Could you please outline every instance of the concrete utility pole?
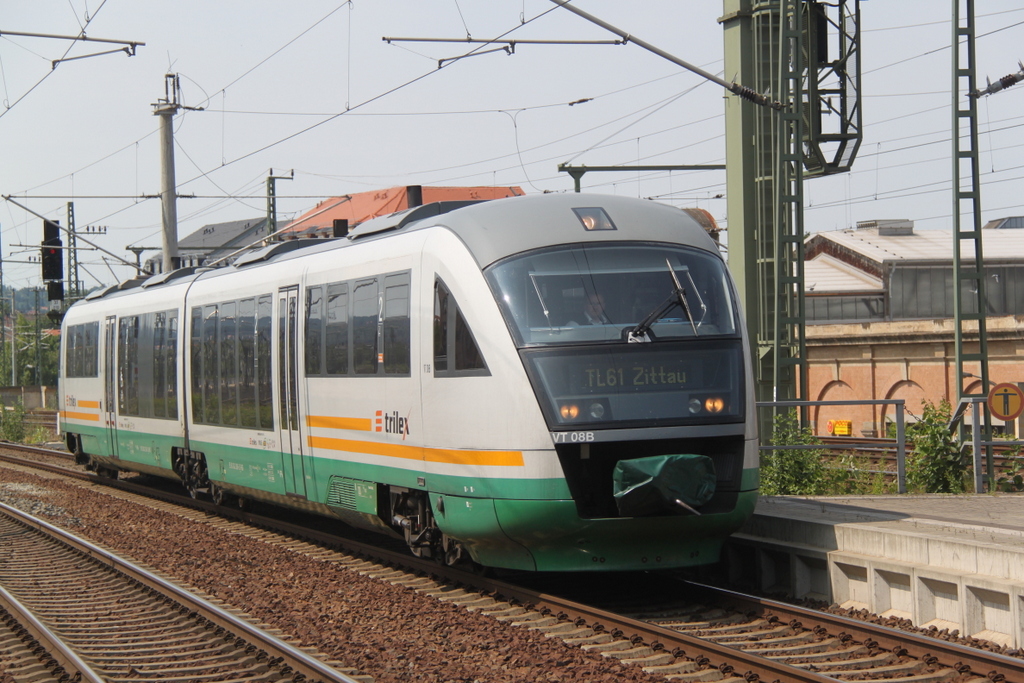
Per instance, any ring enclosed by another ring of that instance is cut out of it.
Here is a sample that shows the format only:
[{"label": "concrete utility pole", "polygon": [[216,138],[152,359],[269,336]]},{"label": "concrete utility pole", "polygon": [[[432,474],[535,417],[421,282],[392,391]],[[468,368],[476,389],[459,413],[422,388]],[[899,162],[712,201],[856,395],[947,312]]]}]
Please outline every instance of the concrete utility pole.
[{"label": "concrete utility pole", "polygon": [[161,166],[161,191],[163,230],[162,253],[162,272],[169,272],[178,268],[180,264],[177,233],[176,188],[173,143],[173,118],[180,107],[178,100],[179,83],[177,74],[165,74],[165,98],[154,104],[154,115],[160,116]]}]

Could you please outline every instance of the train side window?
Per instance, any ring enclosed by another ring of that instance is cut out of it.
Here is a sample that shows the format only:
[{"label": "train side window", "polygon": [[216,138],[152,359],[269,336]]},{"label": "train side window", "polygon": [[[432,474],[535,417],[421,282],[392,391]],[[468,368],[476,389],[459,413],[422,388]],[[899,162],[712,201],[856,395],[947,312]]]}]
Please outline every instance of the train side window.
[{"label": "train side window", "polygon": [[384,278],[384,304],[382,349],[384,358],[384,373],[388,375],[410,375],[410,273],[405,273],[389,275]]},{"label": "train side window", "polygon": [[272,312],[272,295],[267,294],[259,297],[257,301],[257,311],[256,334],[257,399],[259,408],[259,429],[274,430],[272,392],[271,351],[272,327],[273,323]]},{"label": "train side window", "polygon": [[434,332],[433,336],[434,360],[434,371],[436,375],[448,372],[448,307],[450,294],[445,286],[439,279],[435,283],[434,300]]},{"label": "train side window", "polygon": [[353,368],[355,375],[377,375],[378,351],[378,325],[380,313],[380,305],[376,277],[355,282],[353,289],[352,324]]},{"label": "train side window", "polygon": [[138,353],[139,319],[136,315],[119,318],[118,369],[118,411],[120,415],[139,416],[138,385],[139,364]]},{"label": "train side window", "polygon": [[219,377],[217,337],[217,332],[219,312],[217,305],[207,305],[203,309],[202,345],[203,367],[203,377],[204,409],[203,422],[210,424],[220,424],[220,407],[218,397],[219,392],[218,381]]},{"label": "train side window", "polygon": [[326,371],[327,375],[344,375],[348,373],[349,367],[349,341],[348,336],[349,324],[348,283],[336,283],[327,286],[326,317],[326,336],[325,351]]},{"label": "train side window", "polygon": [[228,426],[237,426],[238,422],[237,389],[237,321],[235,316],[236,302],[221,303],[219,319],[219,345],[221,424]]},{"label": "train side window", "polygon": [[76,367],[79,361],[77,347],[79,342],[77,338],[80,337],[80,333],[79,326],[68,326],[67,331],[63,338],[64,346],[64,355],[63,360],[65,377],[74,377],[78,376],[78,371]]},{"label": "train side window", "polygon": [[258,421],[256,397],[256,358],[255,347],[256,333],[255,300],[251,298],[239,301],[238,318],[238,387],[240,418],[240,424],[244,427],[254,428],[258,427]]},{"label": "train side window", "polygon": [[68,326],[64,357],[64,373],[66,377],[84,378],[97,376],[97,361],[98,349],[95,341],[98,336],[99,322]]},{"label": "train side window", "polygon": [[178,395],[177,388],[177,366],[176,362],[178,347],[177,341],[178,329],[178,318],[177,311],[168,311],[166,315],[166,330],[164,340],[164,398],[166,402],[164,411],[162,416],[171,419],[178,419],[177,400]]},{"label": "train side window", "polygon": [[158,312],[153,315],[152,334],[152,413],[155,418],[166,418],[168,409],[166,392],[167,388],[167,368],[166,364],[167,344],[167,312]]},{"label": "train side window", "polygon": [[98,322],[87,323],[83,325],[84,339],[84,358],[82,364],[83,377],[98,377],[98,348],[99,322]]},{"label": "train side window", "polygon": [[203,318],[202,307],[197,306],[192,309],[191,316],[190,370],[191,377],[192,413],[193,423],[205,423],[205,411],[203,389],[204,384],[203,377],[203,365],[202,342]]},{"label": "train side window", "polygon": [[445,284],[439,278],[435,281],[434,302],[434,374],[439,377],[462,376],[486,376],[490,374],[485,361],[474,338],[471,330],[457,303]]},{"label": "train side window", "polygon": [[305,375],[310,376],[316,376],[324,374],[323,367],[323,355],[322,351],[324,346],[323,338],[324,334],[323,323],[323,290],[322,286],[308,287],[306,291],[305,314]]}]

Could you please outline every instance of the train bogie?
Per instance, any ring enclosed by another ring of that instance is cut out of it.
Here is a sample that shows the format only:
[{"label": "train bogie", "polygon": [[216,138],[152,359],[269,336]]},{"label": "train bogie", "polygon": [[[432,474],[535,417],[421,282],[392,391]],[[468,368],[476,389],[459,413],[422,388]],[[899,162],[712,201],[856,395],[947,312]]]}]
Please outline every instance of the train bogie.
[{"label": "train bogie", "polygon": [[[415,554],[451,563],[467,558],[488,566],[535,570],[600,570],[694,565],[716,561],[721,541],[750,515],[757,492],[757,458],[748,347],[730,280],[714,245],[691,219],[675,209],[637,200],[573,195],[515,198],[466,207],[429,206],[360,225],[347,239],[306,244],[278,243],[222,269],[172,275],[97,295],[70,308],[65,319],[61,373],[61,427],[82,459],[107,472],[122,469],[181,479],[191,492],[218,500],[260,500],[326,515],[403,538]],[[650,482],[628,481],[631,466],[651,470]]]}]

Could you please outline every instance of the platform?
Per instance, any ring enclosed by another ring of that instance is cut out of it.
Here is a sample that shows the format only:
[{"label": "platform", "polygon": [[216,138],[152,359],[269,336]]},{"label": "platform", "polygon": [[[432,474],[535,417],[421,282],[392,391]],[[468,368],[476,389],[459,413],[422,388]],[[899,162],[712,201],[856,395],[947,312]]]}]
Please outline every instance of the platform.
[{"label": "platform", "polygon": [[1009,647],[1024,647],[1024,494],[827,497],[765,497],[759,500],[754,516],[728,543],[723,557],[732,583],[752,585],[767,592],[826,600],[848,608],[865,609],[877,614],[910,619],[916,626],[955,630]]}]

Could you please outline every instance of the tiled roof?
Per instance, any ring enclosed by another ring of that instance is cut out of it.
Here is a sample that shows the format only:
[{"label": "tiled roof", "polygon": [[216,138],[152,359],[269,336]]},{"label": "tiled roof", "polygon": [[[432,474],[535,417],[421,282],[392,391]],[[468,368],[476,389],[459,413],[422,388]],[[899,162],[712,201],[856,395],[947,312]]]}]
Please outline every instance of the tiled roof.
[{"label": "tiled roof", "polygon": [[[408,187],[395,187],[385,189],[329,198],[293,221],[286,228],[285,233],[305,233],[317,230],[331,230],[335,220],[346,219],[350,228],[370,219],[408,209]],[[438,187],[422,186],[421,191],[423,204],[441,201],[464,200],[487,200],[522,195],[523,191],[518,187]]]}]

